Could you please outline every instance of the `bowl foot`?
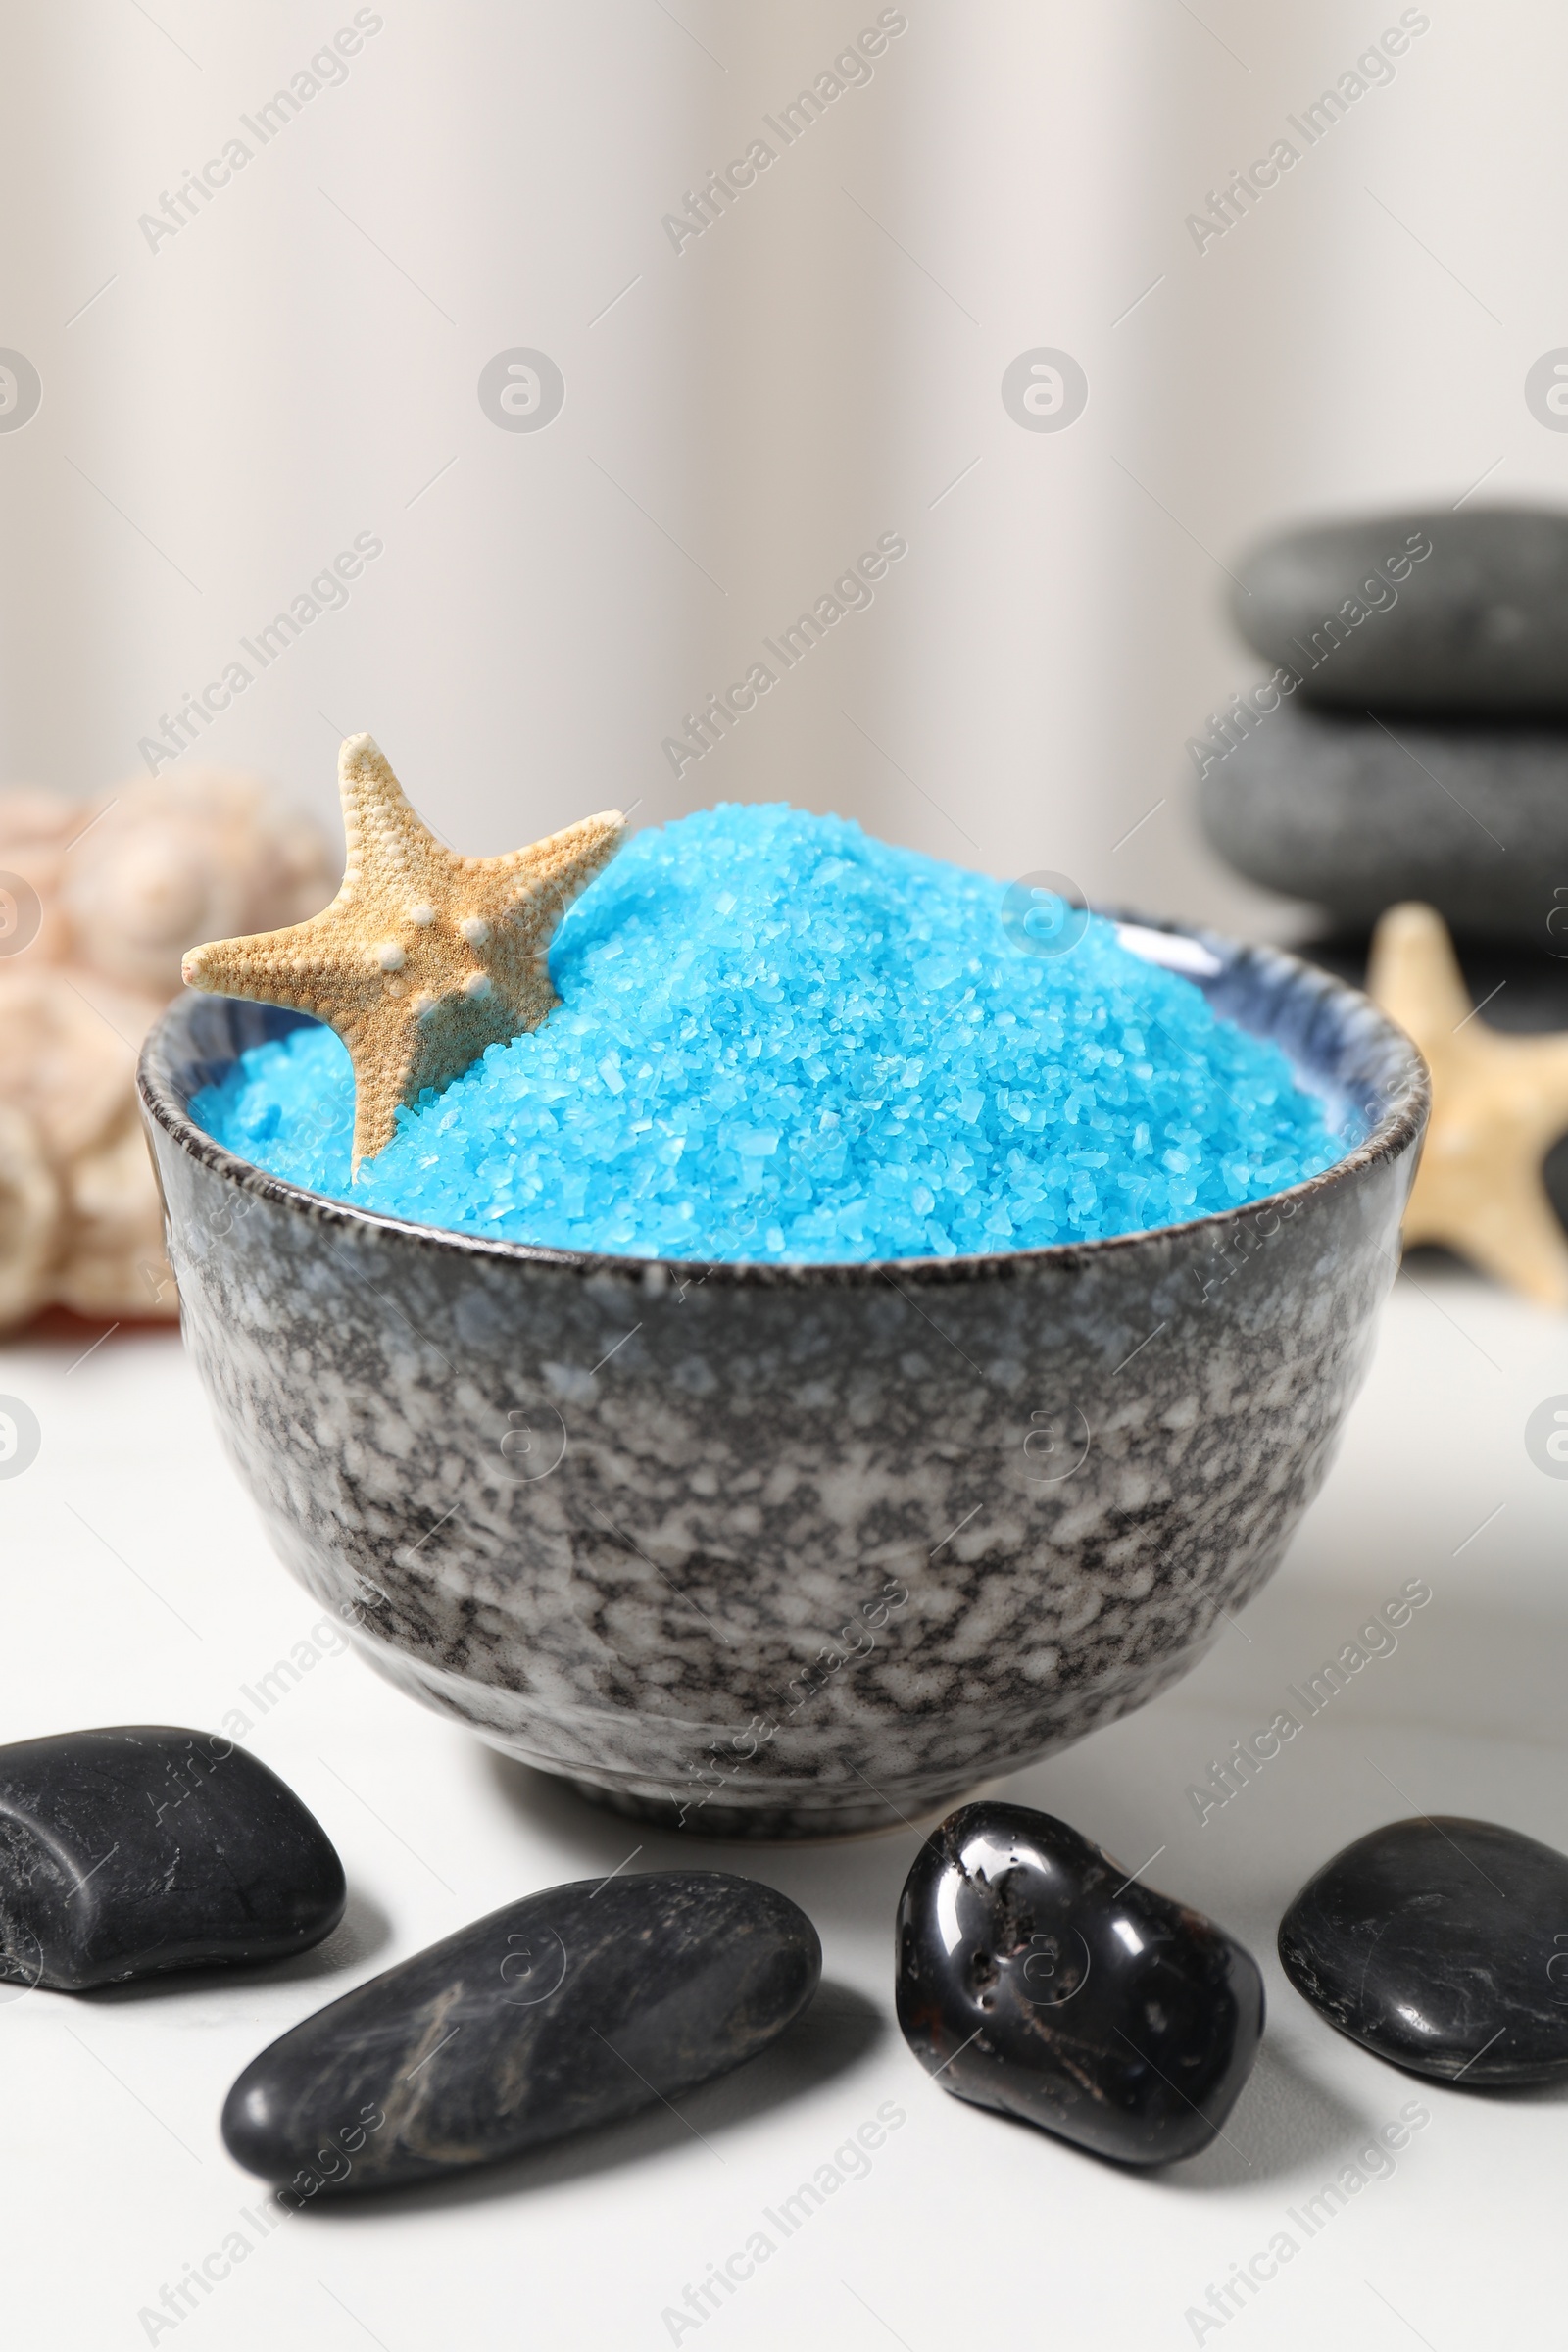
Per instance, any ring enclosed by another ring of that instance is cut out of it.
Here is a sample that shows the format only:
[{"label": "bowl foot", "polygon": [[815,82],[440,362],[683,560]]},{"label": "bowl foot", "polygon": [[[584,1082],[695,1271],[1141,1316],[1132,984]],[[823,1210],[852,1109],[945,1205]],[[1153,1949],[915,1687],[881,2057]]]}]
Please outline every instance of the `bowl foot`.
[{"label": "bowl foot", "polygon": [[909,1829],[925,1833],[959,1803],[984,1791],[967,1779],[919,1799],[906,1795],[902,1809],[889,1798],[867,1791],[847,1792],[841,1800],[820,1789],[802,1801],[744,1804],[674,1798],[598,1783],[573,1776],[563,1776],[579,1795],[596,1806],[638,1821],[715,1839],[799,1842],[840,1839]]}]

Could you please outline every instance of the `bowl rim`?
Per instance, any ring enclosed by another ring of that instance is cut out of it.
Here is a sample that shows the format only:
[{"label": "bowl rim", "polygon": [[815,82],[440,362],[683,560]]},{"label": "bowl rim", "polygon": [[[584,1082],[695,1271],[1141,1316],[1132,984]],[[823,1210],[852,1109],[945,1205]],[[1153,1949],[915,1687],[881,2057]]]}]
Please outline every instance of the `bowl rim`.
[{"label": "bowl rim", "polygon": [[879,1282],[899,1288],[899,1275],[926,1284],[1016,1278],[1033,1272],[1077,1271],[1096,1259],[1226,1227],[1275,1210],[1284,1202],[1306,1203],[1346,1186],[1380,1164],[1395,1161],[1422,1141],[1431,1105],[1431,1073],[1411,1038],[1361,990],[1284,948],[1242,941],[1200,925],[1108,907],[1094,909],[1112,921],[1195,943],[1228,968],[1249,962],[1293,989],[1304,989],[1376,1036],[1389,1068],[1378,1080],[1387,1105],[1361,1141],[1324,1170],[1279,1191],[1182,1222],[1030,1250],[867,1259],[792,1262],[664,1257],[563,1249],[427,1225],[313,1192],[237,1155],[203,1130],[179,1103],[169,1065],[169,1038],[207,995],[189,989],[172,1001],[149,1030],[137,1060],[137,1087],[147,1121],[158,1124],[186,1154],[239,1189],[323,1224],[381,1235],[427,1250],[566,1272],[585,1278],[611,1276],[651,1288],[688,1289],[716,1282],[720,1288],[790,1289],[866,1287]]}]

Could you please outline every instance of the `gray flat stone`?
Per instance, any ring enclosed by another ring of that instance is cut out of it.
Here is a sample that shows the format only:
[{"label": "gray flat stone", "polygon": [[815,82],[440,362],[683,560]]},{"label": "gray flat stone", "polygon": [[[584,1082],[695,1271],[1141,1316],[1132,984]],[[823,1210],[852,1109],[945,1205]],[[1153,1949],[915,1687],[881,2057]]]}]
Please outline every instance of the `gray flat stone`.
[{"label": "gray flat stone", "polygon": [[[1553,896],[1554,885],[1568,886],[1568,730],[1515,730],[1391,720],[1392,728],[1305,707],[1298,696],[1262,719],[1236,747],[1209,764],[1198,790],[1200,820],[1210,844],[1234,870],[1266,887],[1321,906],[1346,925],[1371,924],[1387,906],[1408,898],[1427,901],[1459,932],[1531,942],[1545,950],[1563,948],[1567,899]],[[1555,908],[1557,931],[1545,928]]]},{"label": "gray flat stone", "polygon": [[1232,614],[1245,640],[1272,663],[1292,668],[1310,700],[1344,708],[1479,715],[1523,715],[1568,711],[1568,512],[1499,507],[1453,512],[1439,508],[1304,527],[1268,539],[1241,563]]}]

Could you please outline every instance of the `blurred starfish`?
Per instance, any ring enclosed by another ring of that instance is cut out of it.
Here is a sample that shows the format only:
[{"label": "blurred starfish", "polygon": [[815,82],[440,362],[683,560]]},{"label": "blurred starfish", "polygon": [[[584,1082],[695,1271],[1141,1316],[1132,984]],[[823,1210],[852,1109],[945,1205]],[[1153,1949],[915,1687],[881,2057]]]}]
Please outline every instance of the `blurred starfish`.
[{"label": "blurred starfish", "polygon": [[1568,1130],[1568,1035],[1507,1036],[1481,1022],[1472,1006],[1447,930],[1433,907],[1410,902],[1385,912],[1374,934],[1367,986],[1376,1003],[1408,1032],[1430,1066],[1434,1091],[1431,1122],[1404,1223],[1404,1243],[1442,1243],[1544,1306],[1568,1307],[1568,1243],[1545,1191],[1541,1166],[1549,1147]]},{"label": "blurred starfish", "polygon": [[347,738],[339,755],[339,780],[347,843],[346,866],[338,895],[321,913],[282,930],[194,947],[183,958],[183,978],[194,987],[303,1011],[330,1025],[348,1047],[357,1086],[352,1166],[381,1149],[395,1133],[397,1108],[448,1084],[491,1045],[537,1027],[559,1001],[549,979],[548,948],[564,912],[620,847],[625,823],[618,810],[597,814],[524,849],[493,858],[462,858],[440,844],[412,809],[387,760],[369,735]]}]

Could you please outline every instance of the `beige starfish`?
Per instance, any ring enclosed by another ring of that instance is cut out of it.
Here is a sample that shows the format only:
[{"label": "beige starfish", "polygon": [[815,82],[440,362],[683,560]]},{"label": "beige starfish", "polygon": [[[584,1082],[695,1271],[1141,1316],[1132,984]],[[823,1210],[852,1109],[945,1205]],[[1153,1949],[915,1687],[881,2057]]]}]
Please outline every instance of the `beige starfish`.
[{"label": "beige starfish", "polygon": [[624,834],[619,811],[599,813],[524,849],[493,858],[463,858],[443,847],[416,815],[381,751],[367,733],[346,739],[339,756],[339,780],[347,841],[346,866],[338,895],[320,914],[281,930],[195,947],[183,958],[184,981],[198,988],[304,1011],[332,1026],[349,1050],[357,1087],[352,1165],[380,1150],[394,1135],[397,1108],[448,1084],[493,1044],[537,1027],[558,1002],[548,974],[548,946],[566,907],[615,854]]},{"label": "beige starfish", "polygon": [[1434,908],[1412,902],[1386,911],[1374,934],[1367,985],[1372,998],[1409,1034],[1430,1066],[1433,1091],[1431,1122],[1404,1223],[1405,1244],[1442,1243],[1544,1306],[1568,1307],[1568,1245],[1540,1173],[1546,1151],[1568,1128],[1568,1035],[1507,1036],[1481,1022],[1473,1009],[1446,928]]}]

